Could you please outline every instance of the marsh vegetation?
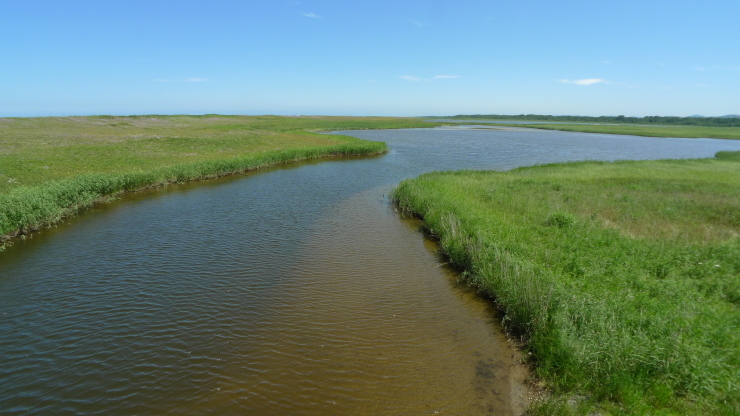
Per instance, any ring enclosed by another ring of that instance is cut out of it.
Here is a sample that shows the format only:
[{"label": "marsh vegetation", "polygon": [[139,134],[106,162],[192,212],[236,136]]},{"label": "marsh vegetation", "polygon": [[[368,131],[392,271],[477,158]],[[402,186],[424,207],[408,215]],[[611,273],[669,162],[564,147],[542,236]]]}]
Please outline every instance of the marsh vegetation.
[{"label": "marsh vegetation", "polygon": [[618,116],[600,116],[596,117],[588,116],[562,116],[527,114],[519,115],[461,115],[445,117],[451,119],[476,120],[496,120],[519,121],[555,122],[560,123],[610,123],[641,125],[682,126],[732,127],[740,127],[740,116],[736,115],[730,115],[719,117],[705,117],[699,116],[683,117],[661,116],[632,117]]},{"label": "marsh vegetation", "polygon": [[[494,348],[486,338],[492,326],[483,317],[472,322],[453,300],[441,309],[440,298],[459,299],[435,273],[425,273],[425,291],[419,291],[419,269],[400,248],[422,239],[412,231],[395,235],[397,215],[382,202],[391,184],[433,169],[510,169],[517,166],[585,159],[708,157],[719,150],[740,148],[735,141],[658,139],[527,130],[436,129],[344,132],[364,139],[311,133],[335,128],[434,127],[417,119],[190,116],[139,116],[0,120],[3,189],[0,193],[0,218],[16,230],[46,224],[108,195],[164,184],[229,174],[291,160],[343,154],[384,152],[386,141],[395,150],[382,158],[360,158],[231,180],[179,186],[122,197],[122,203],[106,205],[68,227],[26,241],[3,253],[4,302],[10,323],[2,337],[6,378],[5,398],[25,406],[40,398],[62,407],[74,402],[86,410],[104,395],[120,409],[124,402],[107,396],[117,383],[157,372],[154,385],[129,383],[124,398],[133,393],[151,407],[166,410],[227,403],[209,396],[212,380],[265,380],[262,371],[231,375],[232,368],[294,368],[305,363],[305,374],[316,372],[310,361],[286,362],[283,354],[266,360],[244,353],[243,344],[266,356],[273,352],[274,323],[260,321],[262,312],[286,311],[285,326],[295,333],[296,345],[320,332],[307,323],[337,331],[331,337],[348,347],[346,326],[326,325],[350,309],[355,320],[364,306],[348,306],[349,293],[360,296],[357,305],[372,305],[362,298],[372,283],[382,305],[393,292],[406,320],[389,320],[383,307],[377,327],[352,326],[367,348],[325,349],[325,338],[308,349],[322,358],[323,371],[335,364],[347,382],[363,385],[345,365],[358,365],[357,352],[409,346],[456,356],[462,362],[409,353],[423,365],[402,358],[400,374],[424,381],[382,383],[398,399],[400,386],[420,389],[444,403],[444,391],[459,399],[471,395],[469,374],[479,374],[481,348]],[[721,152],[716,159],[645,162],[590,162],[536,166],[509,171],[429,174],[403,184],[397,194],[406,208],[422,216],[466,277],[504,311],[507,329],[526,343],[539,376],[555,395],[531,410],[543,414],[605,412],[616,413],[737,413],[738,323],[738,154]],[[45,342],[26,342],[29,330],[38,341],[63,322],[53,335],[79,358],[67,363],[83,369],[108,364],[93,390],[79,388],[92,379],[62,372],[63,364],[38,370],[38,363],[65,362],[58,349]],[[277,400],[295,411],[297,388],[292,377],[273,385],[272,400],[244,400],[240,386],[231,392],[234,402],[256,410]],[[343,211],[343,227],[334,216],[327,223],[325,244],[307,231],[330,207],[367,188],[373,190]],[[133,342],[142,357],[164,345],[175,346],[163,365],[159,355],[132,371],[120,340]],[[221,361],[180,365],[193,346]],[[175,332],[170,329],[173,297],[185,300],[176,310],[189,316]],[[46,382],[70,389],[56,400],[46,397]],[[347,410],[374,392],[371,388],[343,400]],[[293,274],[310,262],[314,284]],[[142,337],[137,324],[162,329],[158,336]],[[168,378],[187,382],[169,384],[165,394],[151,387]],[[318,377],[309,390],[332,396]],[[298,267],[295,246],[312,253]],[[269,292],[276,282],[295,283],[293,298],[286,286]],[[93,392],[91,403],[75,400],[81,390]],[[430,319],[407,320],[426,306]],[[385,357],[372,357],[377,368],[389,368]],[[446,367],[433,378],[418,370]],[[194,393],[187,380],[205,375]],[[466,330],[467,348],[459,348],[461,327]],[[435,341],[420,343],[416,328]],[[102,334],[95,324],[103,318],[109,331]],[[437,271],[436,256],[423,263]],[[327,265],[346,264],[330,274]],[[409,270],[406,276],[383,270]],[[441,291],[430,295],[430,281]],[[238,318],[223,319],[226,309]],[[448,367],[458,372],[455,384]],[[477,403],[504,397],[496,394]]]},{"label": "marsh vegetation", "polygon": [[401,183],[394,193],[400,208],[421,218],[455,265],[463,269],[468,282],[493,299],[504,313],[507,328],[526,343],[538,375],[544,379],[555,394],[533,410],[546,414],[588,413],[598,408],[618,414],[736,414],[740,409],[740,330],[740,152],[720,152],[714,159],[617,162],[586,162],[543,165],[504,172],[472,171],[430,173]]},{"label": "marsh vegetation", "polygon": [[530,114],[528,115],[461,115],[449,117],[440,117],[433,121],[442,122],[446,121],[465,122],[472,124],[484,123],[488,126],[499,124],[508,127],[523,127],[549,130],[656,137],[699,138],[740,139],[740,116],[710,117],[632,117],[616,116],[612,117],[562,116],[538,115]]},{"label": "marsh vegetation", "polygon": [[414,119],[370,117],[355,117],[199,116],[152,116],[123,117],[103,116],[81,117],[19,118],[0,119],[0,238],[34,229],[57,222],[61,218],[106,196],[167,183],[190,181],[256,169],[280,162],[336,155],[365,155],[386,151],[385,144],[366,141],[346,136],[316,134],[315,131],[346,129],[429,127],[429,123]]},{"label": "marsh vegetation", "polygon": [[[740,139],[740,127],[684,126],[641,126],[622,124],[618,125],[578,124],[504,124],[508,127],[520,127],[553,130],[576,132],[610,134],[658,137],[701,138],[733,139],[736,140]],[[496,125],[494,122],[486,125]]]}]

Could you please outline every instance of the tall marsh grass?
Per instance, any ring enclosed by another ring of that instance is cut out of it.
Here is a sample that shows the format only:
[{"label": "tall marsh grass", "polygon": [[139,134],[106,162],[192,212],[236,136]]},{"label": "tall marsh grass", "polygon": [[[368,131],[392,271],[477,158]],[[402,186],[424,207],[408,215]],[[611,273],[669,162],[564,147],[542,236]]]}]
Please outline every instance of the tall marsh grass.
[{"label": "tall marsh grass", "polygon": [[551,130],[605,134],[612,134],[654,137],[708,138],[729,139],[736,140],[740,139],[740,127],[681,126],[648,126],[617,124],[607,125],[553,124],[497,124],[500,125],[510,127],[514,126],[518,127]]},{"label": "tall marsh grass", "polygon": [[[505,314],[504,323],[510,332],[524,340],[538,374],[551,387],[554,397],[531,408],[534,414],[588,413],[596,410],[617,414],[740,414],[740,195],[740,153],[722,152],[713,160],[614,162],[587,162],[538,166],[505,172],[464,171],[431,173],[401,183],[392,194],[403,211],[419,216],[469,282],[494,301]],[[575,405],[568,398],[582,397]]]},{"label": "tall marsh grass", "polygon": [[436,124],[408,118],[354,117],[289,117],[267,116],[152,116],[117,116],[8,118],[0,120],[0,194],[22,186],[30,186],[92,173],[120,173],[132,171],[149,171],[167,165],[189,164],[221,159],[229,159],[236,155],[285,149],[335,145],[354,142],[358,139],[337,135],[316,134],[309,131],[350,129],[432,127]]},{"label": "tall marsh grass", "polygon": [[252,153],[237,157],[192,163],[165,166],[146,171],[134,171],[119,173],[89,173],[70,178],[50,181],[34,186],[21,186],[0,195],[0,236],[9,237],[56,223],[62,218],[94,203],[102,198],[124,192],[171,183],[205,179],[235,173],[258,169],[279,163],[330,156],[346,156],[376,154],[386,151],[386,144],[355,139],[345,143],[329,146],[317,146]]},{"label": "tall marsh grass", "polygon": [[63,217],[110,195],[168,183],[196,180],[251,170],[282,162],[336,155],[364,155],[385,152],[386,144],[360,140],[349,136],[316,134],[310,131],[361,128],[394,128],[435,126],[417,119],[382,117],[303,117],[206,115],[202,116],[172,116],[147,115],[143,116],[113,116],[8,118],[0,120],[0,250],[9,237],[55,223]]}]

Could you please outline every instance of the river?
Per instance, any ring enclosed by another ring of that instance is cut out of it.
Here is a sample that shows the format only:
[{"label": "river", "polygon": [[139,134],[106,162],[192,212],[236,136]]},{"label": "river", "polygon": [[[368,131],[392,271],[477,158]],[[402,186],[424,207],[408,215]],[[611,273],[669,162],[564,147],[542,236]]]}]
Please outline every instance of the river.
[{"label": "river", "polygon": [[389,190],[401,180],[432,170],[473,169],[506,169],[533,164],[586,159],[606,160],[709,157],[719,150],[740,150],[740,141],[635,137],[521,129],[424,129],[339,132],[361,138],[388,142],[390,153],[376,157],[289,164],[269,170],[129,194],[112,203],[97,206],[0,252],[0,413],[13,414],[377,414],[516,414],[527,399],[520,383],[516,353],[501,332],[497,312],[461,283],[412,220],[401,219],[387,199]]}]

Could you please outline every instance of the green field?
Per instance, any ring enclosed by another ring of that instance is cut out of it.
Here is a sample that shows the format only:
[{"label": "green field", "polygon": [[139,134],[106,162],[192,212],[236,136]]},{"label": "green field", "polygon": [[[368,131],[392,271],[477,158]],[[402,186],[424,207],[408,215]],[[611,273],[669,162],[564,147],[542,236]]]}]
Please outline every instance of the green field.
[{"label": "green field", "polygon": [[529,121],[557,123],[585,123],[608,124],[635,125],[680,126],[732,127],[740,127],[740,116],[735,115],[731,115],[719,117],[697,117],[653,116],[638,117],[612,116],[559,116],[536,114],[504,115],[497,115],[493,114],[485,115],[478,114],[474,115],[463,115],[436,117],[426,117],[430,118],[460,120],[495,120],[518,121]]},{"label": "green field", "polygon": [[302,147],[335,145],[357,140],[340,137],[306,133],[306,131],[323,131],[349,129],[425,127],[436,126],[416,119],[361,117],[330,117],[224,116],[136,116],[124,117],[94,116],[88,117],[13,118],[0,119],[0,194],[22,185],[34,185],[50,180],[66,178],[87,173],[114,173],[135,170],[147,170],[163,166],[221,159],[250,153]]},{"label": "green field", "polygon": [[18,118],[0,118],[0,237],[6,237],[52,224],[62,218],[109,195],[167,183],[201,179],[254,169],[285,161],[330,156],[374,154],[386,151],[385,144],[336,135],[324,135],[313,132],[349,129],[432,127],[436,125],[412,118],[232,116],[209,115],[203,116],[152,116],[123,117],[103,116],[80,117]]},{"label": "green field", "polygon": [[431,173],[400,183],[393,196],[404,211],[419,216],[469,282],[494,301],[505,314],[504,323],[512,335],[523,339],[536,372],[553,393],[552,398],[534,404],[532,414],[714,414],[740,414],[740,169],[740,153],[720,152],[715,159],[613,162],[585,162],[536,166],[504,172],[461,171]]},{"label": "green field", "polygon": [[612,125],[559,124],[507,124],[486,123],[487,126],[516,127],[591,133],[614,134],[656,137],[699,138],[733,139],[740,140],[740,127],[718,127],[696,126],[641,126],[624,124]]}]

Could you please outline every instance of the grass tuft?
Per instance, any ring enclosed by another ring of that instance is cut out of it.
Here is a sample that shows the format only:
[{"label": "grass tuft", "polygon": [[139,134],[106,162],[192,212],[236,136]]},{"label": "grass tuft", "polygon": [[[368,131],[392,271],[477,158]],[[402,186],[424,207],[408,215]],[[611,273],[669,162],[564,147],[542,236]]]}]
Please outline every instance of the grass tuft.
[{"label": "grass tuft", "polygon": [[564,228],[572,226],[577,223],[577,218],[575,215],[565,212],[556,212],[549,215],[544,223],[548,226],[554,226],[560,228]]}]

